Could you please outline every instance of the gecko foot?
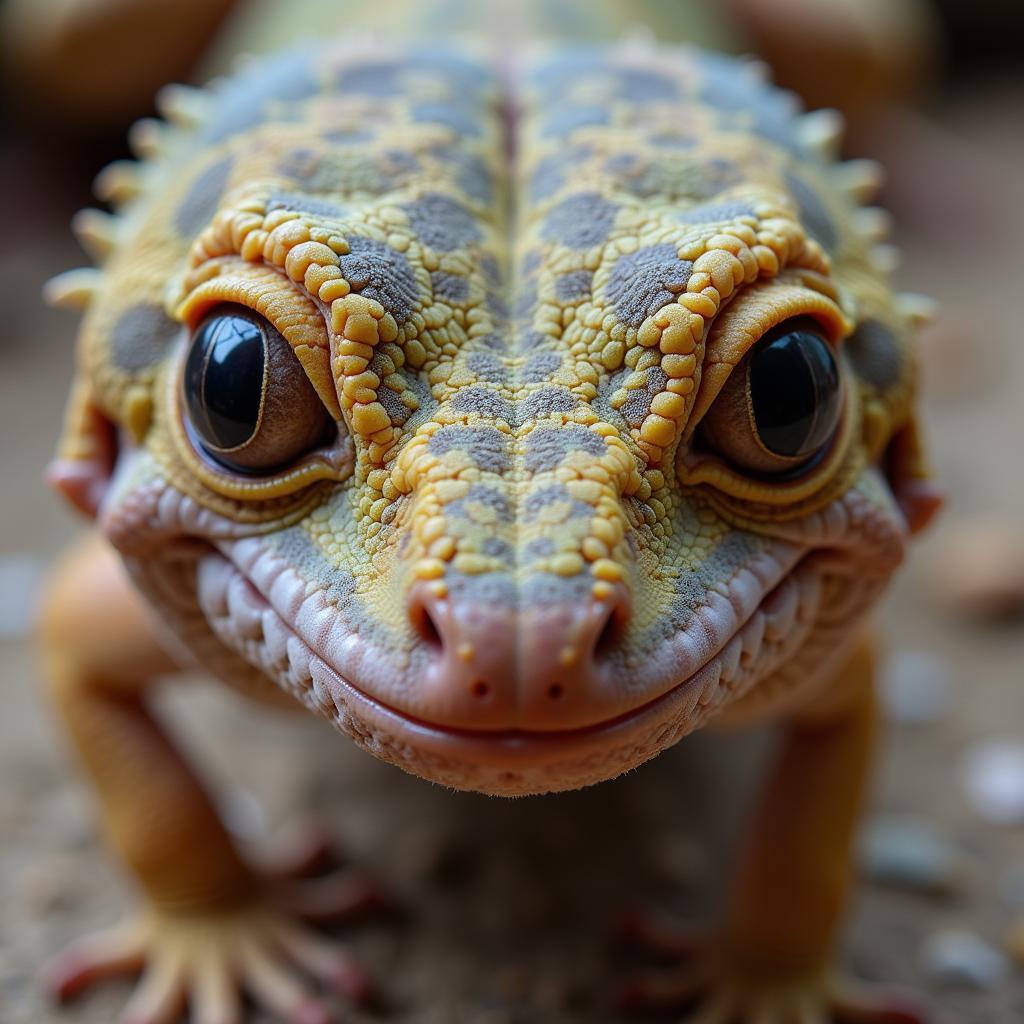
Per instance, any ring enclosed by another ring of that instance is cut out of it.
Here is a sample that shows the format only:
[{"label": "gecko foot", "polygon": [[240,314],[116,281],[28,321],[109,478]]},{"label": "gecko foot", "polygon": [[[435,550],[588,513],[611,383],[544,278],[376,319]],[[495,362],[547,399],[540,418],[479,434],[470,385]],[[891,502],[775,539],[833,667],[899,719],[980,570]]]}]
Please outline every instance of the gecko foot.
[{"label": "gecko foot", "polygon": [[618,1009],[630,1012],[681,1013],[680,1024],[927,1024],[927,1014],[901,997],[866,992],[819,969],[798,971],[735,955],[724,942],[709,941],[703,934],[649,916],[633,916],[623,924],[620,937],[627,943],[672,965],[648,970],[628,978],[613,995]]},{"label": "gecko foot", "polygon": [[377,888],[350,870],[325,870],[334,861],[327,844],[316,841],[305,845],[294,857],[257,877],[252,898],[239,906],[176,911],[149,908],[112,929],[80,939],[55,958],[44,974],[48,989],[63,1003],[104,979],[142,973],[120,1019],[120,1024],[171,1024],[179,1019],[187,1004],[193,1024],[238,1024],[246,1019],[243,996],[248,995],[269,1017],[284,1024],[329,1024],[339,1019],[329,1002],[317,993],[322,989],[364,1006],[375,997],[370,977],[343,944],[304,923],[344,921],[386,904]]}]

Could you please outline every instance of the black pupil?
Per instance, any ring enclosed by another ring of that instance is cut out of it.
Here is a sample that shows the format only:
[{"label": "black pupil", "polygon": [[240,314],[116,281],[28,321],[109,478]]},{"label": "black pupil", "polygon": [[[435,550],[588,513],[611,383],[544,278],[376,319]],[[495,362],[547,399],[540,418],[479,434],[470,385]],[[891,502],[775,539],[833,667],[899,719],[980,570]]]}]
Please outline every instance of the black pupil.
[{"label": "black pupil", "polygon": [[812,322],[791,321],[778,326],[762,338],[752,354],[749,371],[750,395],[756,427],[763,445],[775,454],[786,457],[805,457],[814,454],[830,439],[837,426],[841,409],[841,394],[838,368],[830,346]]},{"label": "black pupil", "polygon": [[247,315],[214,315],[203,323],[195,333],[185,367],[184,392],[190,419],[204,442],[214,448],[228,450],[239,447],[252,437],[257,428],[262,400],[265,356],[264,335],[258,323]]}]

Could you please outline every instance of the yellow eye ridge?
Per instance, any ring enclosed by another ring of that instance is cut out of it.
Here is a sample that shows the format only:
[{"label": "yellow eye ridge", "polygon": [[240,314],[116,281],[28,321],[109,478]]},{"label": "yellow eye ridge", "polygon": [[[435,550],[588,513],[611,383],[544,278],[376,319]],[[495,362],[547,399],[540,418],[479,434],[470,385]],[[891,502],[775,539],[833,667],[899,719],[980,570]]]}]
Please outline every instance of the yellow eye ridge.
[{"label": "yellow eye ridge", "polygon": [[[734,469],[720,457],[710,452],[697,452],[681,446],[677,462],[677,472],[680,482],[687,486],[708,486],[726,497],[745,503],[741,513],[757,518],[756,511],[747,507],[746,503],[762,504],[773,509],[788,508],[793,516],[805,515],[816,507],[824,506],[862,470],[866,457],[854,441],[861,434],[861,415],[858,397],[848,371],[842,374],[843,390],[843,415],[835,435],[824,456],[814,460],[803,474],[776,480],[752,477]],[[768,514],[773,518],[778,518],[777,511]]]}]

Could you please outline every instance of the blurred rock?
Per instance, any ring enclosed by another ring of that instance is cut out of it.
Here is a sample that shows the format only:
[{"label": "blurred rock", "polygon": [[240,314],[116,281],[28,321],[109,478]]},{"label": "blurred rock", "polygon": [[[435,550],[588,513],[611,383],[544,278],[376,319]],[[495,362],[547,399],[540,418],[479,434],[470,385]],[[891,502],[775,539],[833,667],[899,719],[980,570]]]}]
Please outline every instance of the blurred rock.
[{"label": "blurred rock", "polygon": [[986,820],[994,824],[1011,825],[1024,823],[1024,742],[1002,739],[993,739],[980,742],[971,747],[965,756],[962,769],[965,792],[974,810]]},{"label": "blurred rock", "polygon": [[706,882],[711,871],[711,866],[706,848],[685,833],[674,833],[667,837],[651,852],[652,868],[661,878],[672,885],[692,889]]},{"label": "blurred rock", "polygon": [[885,817],[872,822],[865,832],[861,842],[860,861],[863,874],[873,882],[931,895],[949,895],[960,889],[964,880],[965,866],[961,852],[926,822],[910,818]]},{"label": "blurred rock", "polygon": [[937,548],[932,559],[932,573],[937,599],[953,614],[976,621],[999,622],[1024,619],[1024,521],[993,519],[978,517],[951,531]]},{"label": "blurred rock", "polygon": [[939,984],[954,987],[967,987],[983,991],[993,989],[1003,981],[1008,973],[1009,965],[1006,955],[970,931],[958,929],[947,929],[935,933],[928,938],[922,951],[922,967],[931,980]]},{"label": "blurred rock", "polygon": [[17,555],[0,558],[0,639],[16,638],[28,634],[34,622],[39,591],[45,574],[46,563],[41,559],[27,555]]},{"label": "blurred rock", "polygon": [[881,698],[888,716],[895,722],[908,725],[925,725],[939,721],[949,713],[953,688],[952,674],[948,663],[938,656],[924,650],[897,650],[892,653],[883,665],[881,675]]}]

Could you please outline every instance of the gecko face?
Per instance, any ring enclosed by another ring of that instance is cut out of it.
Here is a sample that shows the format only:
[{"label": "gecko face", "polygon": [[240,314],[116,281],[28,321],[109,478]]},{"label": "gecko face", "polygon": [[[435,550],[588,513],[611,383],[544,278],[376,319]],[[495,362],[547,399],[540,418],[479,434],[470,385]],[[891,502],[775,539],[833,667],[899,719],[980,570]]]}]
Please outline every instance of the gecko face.
[{"label": "gecko face", "polygon": [[[735,719],[785,711],[825,678],[902,557],[906,526],[883,470],[892,439],[908,421],[913,372],[904,322],[827,167],[802,150],[780,96],[747,79],[740,65],[683,53],[635,62],[606,54],[596,61],[543,62],[525,81],[517,168],[508,171],[494,81],[474,63],[322,59],[308,93],[292,84],[262,118],[230,133],[214,119],[203,145],[137,227],[145,258],[122,255],[86,322],[82,338],[97,407],[121,427],[121,452],[99,521],[176,638],[207,668],[242,687],[268,678],[382,758],[447,785],[509,795],[570,788],[606,779],[645,761],[722,710]],[[159,263],[176,244],[180,257],[165,273]]]}]

